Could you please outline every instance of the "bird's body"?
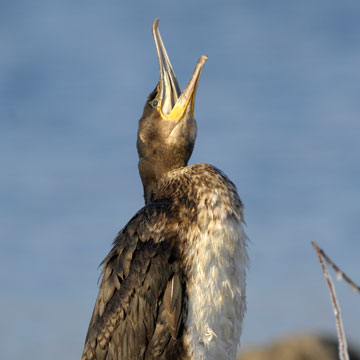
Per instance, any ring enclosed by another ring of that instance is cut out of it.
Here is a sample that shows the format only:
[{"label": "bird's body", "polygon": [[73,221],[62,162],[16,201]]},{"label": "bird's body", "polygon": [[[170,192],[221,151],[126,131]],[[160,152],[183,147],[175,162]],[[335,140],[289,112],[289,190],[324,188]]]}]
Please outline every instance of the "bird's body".
[{"label": "bird's body", "polygon": [[[217,359],[235,359],[241,332],[242,320],[245,309],[245,272],[247,264],[246,237],[243,231],[242,205],[234,185],[222,172],[208,164],[187,165],[196,138],[196,124],[189,109],[193,108],[194,94],[186,103],[184,113],[177,119],[166,119],[158,114],[158,101],[164,103],[160,84],[149,97],[139,124],[138,140],[139,168],[144,187],[145,205],[119,233],[108,256],[104,260],[99,293],[89,327],[82,359],[114,360],[121,359]],[[158,30],[156,21],[154,34],[155,42]],[[200,74],[195,72],[196,86]]]}]

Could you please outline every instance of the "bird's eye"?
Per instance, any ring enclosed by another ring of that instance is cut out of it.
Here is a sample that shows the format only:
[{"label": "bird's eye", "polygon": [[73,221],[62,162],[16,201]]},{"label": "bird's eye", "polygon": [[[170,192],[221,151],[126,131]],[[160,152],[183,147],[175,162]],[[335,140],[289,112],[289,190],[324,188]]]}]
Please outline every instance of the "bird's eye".
[{"label": "bird's eye", "polygon": [[158,104],[158,101],[156,100],[155,99],[152,103],[152,104],[155,108]]}]

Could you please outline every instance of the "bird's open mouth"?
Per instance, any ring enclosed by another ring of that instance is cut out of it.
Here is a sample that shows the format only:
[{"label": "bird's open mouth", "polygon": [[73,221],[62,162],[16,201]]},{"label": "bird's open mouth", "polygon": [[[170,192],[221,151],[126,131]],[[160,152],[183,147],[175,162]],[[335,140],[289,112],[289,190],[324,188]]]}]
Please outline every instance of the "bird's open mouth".
[{"label": "bird's open mouth", "polygon": [[179,86],[179,85],[161,37],[158,27],[159,18],[156,18],[153,24],[152,30],[157,52],[160,72],[159,86],[158,109],[163,119],[174,119],[180,120],[183,116],[188,106],[191,106],[190,111],[191,117],[193,117],[195,98],[198,82],[204,65],[208,57],[206,55],[202,55],[198,61],[191,77],[186,87],[182,93]]}]

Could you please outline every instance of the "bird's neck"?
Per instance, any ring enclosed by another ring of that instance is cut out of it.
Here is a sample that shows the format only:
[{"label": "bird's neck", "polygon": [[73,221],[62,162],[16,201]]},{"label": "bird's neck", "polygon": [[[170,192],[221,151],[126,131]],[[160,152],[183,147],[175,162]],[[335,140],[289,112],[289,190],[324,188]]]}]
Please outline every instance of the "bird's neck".
[{"label": "bird's neck", "polygon": [[188,164],[183,161],[171,164],[165,163],[160,161],[156,162],[144,159],[140,159],[138,165],[144,191],[145,204],[149,203],[160,198],[161,196],[161,185],[168,176],[168,174],[174,170],[182,168]]}]

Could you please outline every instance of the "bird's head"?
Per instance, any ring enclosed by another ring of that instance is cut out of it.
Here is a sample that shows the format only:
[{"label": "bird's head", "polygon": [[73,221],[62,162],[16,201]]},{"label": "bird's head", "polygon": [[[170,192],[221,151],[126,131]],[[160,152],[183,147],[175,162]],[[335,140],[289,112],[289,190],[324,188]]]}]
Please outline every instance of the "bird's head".
[{"label": "bird's head", "polygon": [[158,28],[158,18],[153,23],[152,30],[156,48],[160,72],[160,78],[156,87],[149,96],[145,104],[143,114],[139,122],[137,145],[139,156],[139,170],[144,187],[145,201],[148,202],[159,180],[168,172],[174,169],[186,166],[194,147],[197,129],[196,122],[193,115],[197,88],[202,69],[207,59],[205,55],[201,56],[189,81],[183,92],[181,91]]}]

